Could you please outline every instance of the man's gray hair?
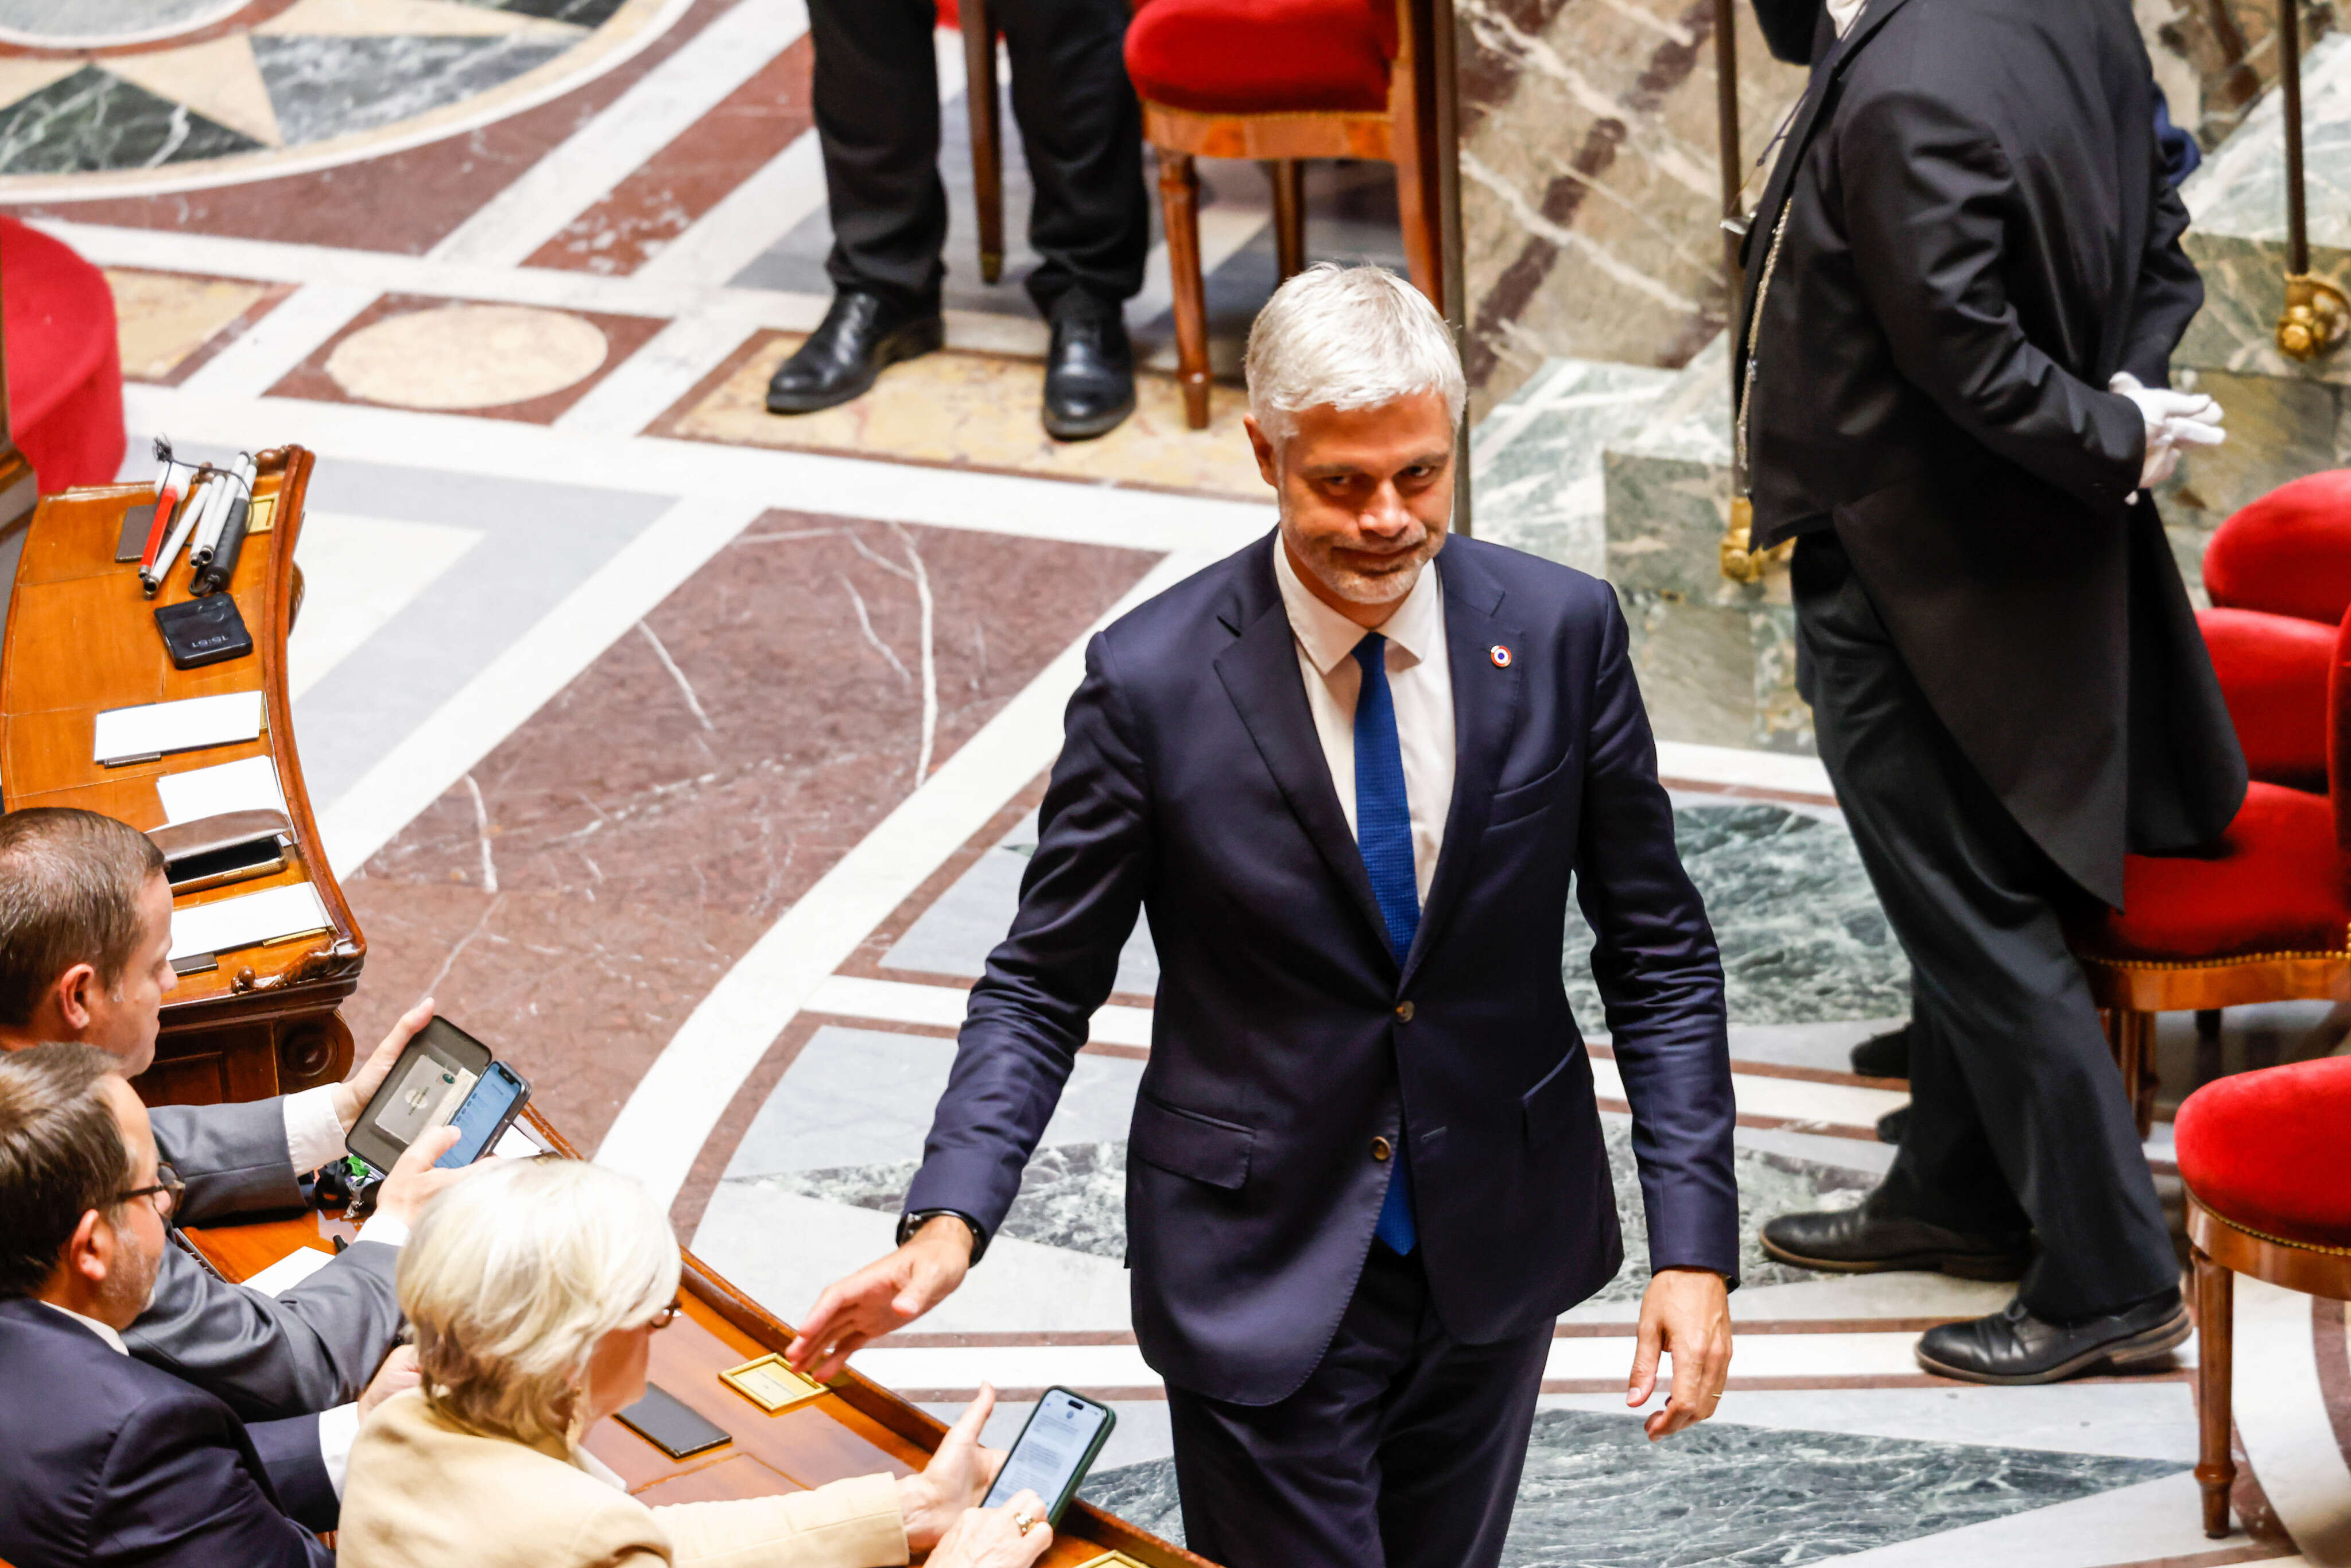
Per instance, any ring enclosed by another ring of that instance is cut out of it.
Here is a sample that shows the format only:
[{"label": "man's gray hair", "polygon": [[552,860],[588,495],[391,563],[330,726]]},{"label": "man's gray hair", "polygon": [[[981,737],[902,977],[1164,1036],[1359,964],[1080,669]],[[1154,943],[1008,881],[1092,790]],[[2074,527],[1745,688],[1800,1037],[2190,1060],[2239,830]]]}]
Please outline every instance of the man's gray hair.
[{"label": "man's gray hair", "polygon": [[1296,413],[1324,403],[1341,410],[1360,409],[1432,391],[1443,393],[1451,423],[1458,426],[1466,397],[1466,382],[1451,330],[1419,289],[1383,267],[1322,263],[1293,277],[1277,290],[1251,327],[1244,362],[1251,412],[1260,428],[1278,446],[1294,434]]}]

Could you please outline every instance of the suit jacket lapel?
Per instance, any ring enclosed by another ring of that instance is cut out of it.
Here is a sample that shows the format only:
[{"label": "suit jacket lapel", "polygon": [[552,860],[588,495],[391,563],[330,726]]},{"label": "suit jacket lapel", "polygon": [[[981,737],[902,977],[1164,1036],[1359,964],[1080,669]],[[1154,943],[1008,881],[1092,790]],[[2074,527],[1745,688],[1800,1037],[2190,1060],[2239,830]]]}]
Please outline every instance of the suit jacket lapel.
[{"label": "suit jacket lapel", "polygon": [[1223,614],[1228,625],[1238,634],[1236,642],[1215,660],[1215,668],[1267,766],[1304,831],[1363,913],[1383,953],[1388,952],[1386,930],[1357,844],[1338,799],[1306,695],[1293,633],[1275,584],[1270,545],[1260,547],[1247,569],[1248,582]]},{"label": "suit jacket lapel", "polygon": [[1399,988],[1405,988],[1460,897],[1489,816],[1500,766],[1519,716],[1524,661],[1514,658],[1506,668],[1496,666],[1490,651],[1497,645],[1516,650],[1522,637],[1497,617],[1505,591],[1470,551],[1450,548],[1439,556],[1456,737],[1455,782],[1437,866]]},{"label": "suit jacket lapel", "polygon": [[1737,332],[1730,344],[1735,364],[1743,365],[1750,319],[1772,233],[1824,104],[1832,94],[1834,80],[1853,56],[1906,0],[1872,0],[1844,38],[1837,40],[1815,65],[1808,89],[1791,123],[1742,246],[1741,265],[1745,274],[1745,288]]}]

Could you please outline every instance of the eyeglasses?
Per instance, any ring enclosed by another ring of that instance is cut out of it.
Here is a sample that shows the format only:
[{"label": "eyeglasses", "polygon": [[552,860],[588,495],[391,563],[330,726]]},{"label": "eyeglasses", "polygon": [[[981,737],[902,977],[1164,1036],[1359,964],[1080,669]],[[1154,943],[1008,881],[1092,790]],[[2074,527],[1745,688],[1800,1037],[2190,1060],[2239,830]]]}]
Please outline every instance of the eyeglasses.
[{"label": "eyeglasses", "polygon": [[681,1296],[668,1305],[659,1310],[649,1321],[648,1326],[654,1331],[659,1331],[670,1326],[683,1310],[683,1301]]},{"label": "eyeglasses", "polygon": [[114,1195],[111,1206],[118,1206],[140,1198],[147,1198],[160,1216],[168,1221],[179,1207],[186,1188],[171,1166],[160,1162],[156,1167],[157,1180],[154,1184]]}]

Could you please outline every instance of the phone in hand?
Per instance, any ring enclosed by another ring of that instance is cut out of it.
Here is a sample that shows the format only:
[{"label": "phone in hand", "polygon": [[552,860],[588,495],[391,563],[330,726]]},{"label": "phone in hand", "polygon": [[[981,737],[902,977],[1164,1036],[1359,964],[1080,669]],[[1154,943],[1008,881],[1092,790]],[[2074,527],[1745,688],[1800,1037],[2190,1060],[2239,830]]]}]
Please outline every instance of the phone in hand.
[{"label": "phone in hand", "polygon": [[988,1509],[1005,1506],[1022,1490],[1032,1490],[1049,1505],[1045,1522],[1056,1526],[1115,1426],[1115,1414],[1108,1406],[1058,1385],[1046,1391],[1035,1406],[981,1506]]},{"label": "phone in hand", "polygon": [[444,1166],[463,1166],[492,1146],[528,1100],[528,1083],[504,1064],[495,1061],[490,1049],[443,1018],[435,1017],[412,1039],[357,1121],[346,1142],[350,1152],[378,1174],[387,1173],[416,1138],[445,1123],[458,1125],[460,1143],[437,1163]]}]

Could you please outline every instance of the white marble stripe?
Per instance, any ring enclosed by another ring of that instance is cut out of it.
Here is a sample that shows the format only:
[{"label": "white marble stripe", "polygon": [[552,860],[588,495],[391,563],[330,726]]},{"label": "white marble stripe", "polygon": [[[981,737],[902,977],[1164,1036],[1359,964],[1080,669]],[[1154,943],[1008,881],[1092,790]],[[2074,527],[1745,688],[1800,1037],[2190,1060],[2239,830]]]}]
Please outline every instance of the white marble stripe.
[{"label": "white marble stripe", "polygon": [[[966,988],[879,980],[835,975],[821,984],[807,1004],[807,1010],[858,1019],[953,1028],[962,1025],[969,993]],[[1092,1021],[1089,1040],[1115,1045],[1147,1048],[1151,1042],[1152,1009],[1108,1004],[1096,1011]]]},{"label": "white marble stripe", "polygon": [[1659,740],[1656,747],[1659,773],[1666,780],[1746,787],[1813,797],[1827,803],[1834,803],[1834,789],[1818,758],[1744,748]]},{"label": "white marble stripe", "polygon": [[379,291],[362,285],[313,284],[298,289],[184,381],[181,390],[191,397],[256,397],[267,390],[360,313],[376,298]]},{"label": "white marble stripe", "polygon": [[2152,1564],[2170,1558],[2189,1561],[2221,1546],[2245,1544],[2241,1534],[2217,1544],[2201,1535],[2199,1489],[2191,1473],[2182,1473],[1855,1553],[1821,1560],[1845,1568],[1958,1568],[1961,1565],[1998,1564],[2000,1568],[2102,1568],[2116,1564]]},{"label": "white marble stripe", "polygon": [[319,831],[336,875],[348,879],[364,862],[767,507],[756,500],[681,499],[482,670],[320,813]]},{"label": "white marble stripe", "polygon": [[2234,1281],[2232,1414],[2254,1472],[2280,1520],[2307,1558],[2333,1568],[2351,1564],[2351,1470],[2336,1440],[2321,1393],[2314,1333],[2314,1299],[2241,1274]]},{"label": "white marble stripe", "polygon": [[[866,1375],[893,1388],[965,1388],[985,1380],[1005,1388],[1050,1385],[1132,1387],[1153,1386],[1161,1381],[1134,1344],[904,1348],[874,1348],[860,1352],[852,1364]],[[1914,1333],[1864,1333],[1808,1335],[1750,1336],[1735,1343],[1731,1375],[1734,1391],[1738,1381],[1829,1376],[1911,1377],[1919,1374],[1913,1354]],[[1554,1339],[1546,1358],[1544,1379],[1553,1381],[1628,1380],[1636,1345],[1634,1337]],[[1661,1367],[1661,1381],[1670,1380],[1671,1355]]]},{"label": "white marble stripe", "polygon": [[826,455],[643,437],[621,440],[504,421],[299,400],[196,397],[182,390],[132,384],[124,390],[131,426],[236,448],[294,442],[329,460],[340,457],[550,484],[574,484],[648,494],[759,498],[768,505],[869,518],[1137,549],[1228,554],[1261,536],[1274,522],[1271,506],[1019,476],[991,474]]},{"label": "white marble stripe", "polygon": [[633,436],[677,402],[759,328],[743,310],[724,306],[673,320],[553,422],[555,428],[570,433],[611,436]]},{"label": "white marble stripe", "polygon": [[742,0],[643,77],[441,240],[429,253],[439,259],[517,266],[805,34],[809,24],[804,0]]},{"label": "white marble stripe", "polygon": [[[1071,645],[806,893],[704,998],[639,1082],[597,1152],[599,1161],[638,1176],[665,1207],[674,1197],[729,1101],[776,1038],[862,940],[1050,762],[1061,746],[1062,709],[1081,674],[1087,632]],[[1209,557],[1187,551],[1165,558],[1095,623],[1104,624],[1208,563]]]}]

